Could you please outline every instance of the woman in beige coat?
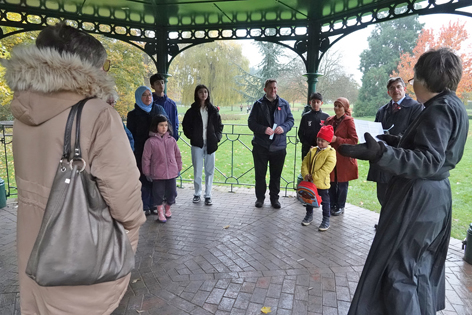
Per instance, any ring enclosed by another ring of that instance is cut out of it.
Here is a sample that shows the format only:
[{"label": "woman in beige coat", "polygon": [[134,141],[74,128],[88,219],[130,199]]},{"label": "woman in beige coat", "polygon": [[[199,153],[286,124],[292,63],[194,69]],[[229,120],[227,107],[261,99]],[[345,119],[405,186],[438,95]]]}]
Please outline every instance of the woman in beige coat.
[{"label": "woman in beige coat", "polygon": [[85,97],[97,96],[85,104],[81,120],[81,145],[88,170],[96,179],[102,195],[108,205],[112,216],[124,225],[134,250],[136,250],[140,225],[145,221],[141,203],[139,173],[119,115],[105,100],[114,94],[114,81],[102,70],[106,60],[106,53],[102,45],[92,36],[62,24],[45,28],[39,35],[35,46],[14,48],[10,61],[4,61],[7,82],[15,95],[10,107],[14,116],[13,149],[18,196],[17,240],[21,315],[109,314],[117,307],[126,290],[130,275],[115,281],[86,286],[40,287],[25,274],[26,265],[40,227],[51,186],[62,151],[65,124],[71,107]]}]

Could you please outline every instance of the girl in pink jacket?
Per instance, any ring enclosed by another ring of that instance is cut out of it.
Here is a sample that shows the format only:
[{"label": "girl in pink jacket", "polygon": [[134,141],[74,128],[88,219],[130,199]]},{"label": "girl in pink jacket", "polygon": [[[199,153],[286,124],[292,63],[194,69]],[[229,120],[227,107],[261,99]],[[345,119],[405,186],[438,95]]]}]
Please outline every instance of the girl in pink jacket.
[{"label": "girl in pink jacket", "polygon": [[[158,212],[158,222],[166,223],[166,218],[171,218],[171,205],[175,203],[176,191],[176,178],[181,170],[182,166],[181,154],[175,139],[172,136],[166,116],[158,115],[153,118],[150,127],[150,136],[145,144],[142,159],[142,170],[148,181],[153,183],[152,191],[154,202],[156,203]],[[163,203],[164,194],[166,198],[165,213]]]}]

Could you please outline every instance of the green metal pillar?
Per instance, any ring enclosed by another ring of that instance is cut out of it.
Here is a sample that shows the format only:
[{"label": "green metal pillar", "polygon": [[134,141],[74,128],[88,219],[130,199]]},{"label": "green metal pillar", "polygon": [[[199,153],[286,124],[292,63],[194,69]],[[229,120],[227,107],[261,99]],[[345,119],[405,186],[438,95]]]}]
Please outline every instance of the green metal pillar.
[{"label": "green metal pillar", "polygon": [[165,88],[164,93],[167,94],[167,79],[170,75],[168,73],[168,43],[167,32],[166,28],[162,26],[158,26],[156,30],[157,57],[157,72],[161,74],[165,79]]},{"label": "green metal pillar", "polygon": [[307,103],[302,114],[310,110],[309,99],[310,95],[316,91],[316,85],[318,81],[318,77],[323,74],[318,73],[319,62],[320,42],[320,37],[321,25],[315,22],[311,22],[308,27],[307,53],[306,62],[307,73],[303,76],[307,77],[308,89],[307,99]]}]

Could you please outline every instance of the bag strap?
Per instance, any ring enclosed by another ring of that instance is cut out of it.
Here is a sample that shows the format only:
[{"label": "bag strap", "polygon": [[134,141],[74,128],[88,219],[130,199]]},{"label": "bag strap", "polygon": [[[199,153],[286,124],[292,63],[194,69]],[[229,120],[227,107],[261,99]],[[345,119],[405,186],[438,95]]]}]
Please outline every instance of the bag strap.
[{"label": "bag strap", "polygon": [[81,113],[78,113],[80,107],[80,112],[81,112],[83,106],[88,100],[92,98],[93,97],[86,98],[80,101],[72,106],[67,120],[66,125],[64,136],[63,150],[63,154],[61,159],[69,161],[71,157],[71,140],[72,126],[77,113],[76,134],[76,145],[79,143],[79,152],[80,150],[80,143],[78,139],[80,128],[80,115]]},{"label": "bag strap", "polygon": [[74,151],[74,155],[73,159],[80,159],[82,158],[81,154],[80,141],[80,129],[81,115],[83,108],[85,104],[90,98],[89,99],[85,99],[78,103],[77,106],[76,130],[75,145]]}]

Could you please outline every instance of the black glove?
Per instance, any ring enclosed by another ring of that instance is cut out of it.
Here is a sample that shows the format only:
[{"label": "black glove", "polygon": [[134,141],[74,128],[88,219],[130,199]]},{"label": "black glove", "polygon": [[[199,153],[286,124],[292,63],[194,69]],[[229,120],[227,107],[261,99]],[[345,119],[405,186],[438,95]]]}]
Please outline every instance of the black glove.
[{"label": "black glove", "polygon": [[389,146],[396,147],[397,147],[401,139],[401,136],[394,135],[388,134],[380,134],[382,135],[377,135],[377,138],[386,142]]},{"label": "black glove", "polygon": [[363,160],[368,160],[372,162],[375,162],[379,160],[386,149],[383,143],[376,141],[369,133],[365,133],[364,135],[366,143],[355,145],[348,145],[344,144],[339,147],[338,151],[341,155],[358,159]]}]

